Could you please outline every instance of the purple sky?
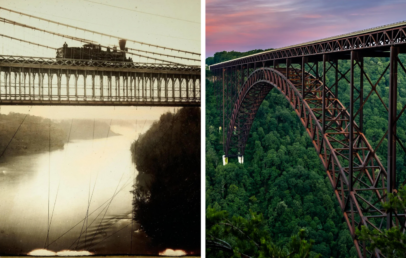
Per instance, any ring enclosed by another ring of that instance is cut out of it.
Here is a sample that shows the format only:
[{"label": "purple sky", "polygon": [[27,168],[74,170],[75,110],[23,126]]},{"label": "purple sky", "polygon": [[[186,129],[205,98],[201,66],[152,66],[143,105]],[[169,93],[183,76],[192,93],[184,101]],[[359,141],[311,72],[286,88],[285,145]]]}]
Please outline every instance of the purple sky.
[{"label": "purple sky", "polygon": [[224,51],[245,51],[257,49],[277,48],[342,34],[401,21],[406,20],[406,0],[344,0],[338,1],[324,0],[206,0],[206,57],[213,56],[215,52]]}]

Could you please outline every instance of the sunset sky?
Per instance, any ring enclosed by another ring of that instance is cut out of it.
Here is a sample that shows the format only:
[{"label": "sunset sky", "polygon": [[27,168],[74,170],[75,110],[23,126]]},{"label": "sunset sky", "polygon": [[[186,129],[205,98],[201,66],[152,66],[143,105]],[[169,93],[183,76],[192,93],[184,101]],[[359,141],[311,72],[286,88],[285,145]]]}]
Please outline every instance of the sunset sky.
[{"label": "sunset sky", "polygon": [[319,0],[206,0],[206,57],[213,56],[215,52],[224,51],[245,51],[257,49],[277,48],[342,34],[406,20],[406,0],[361,0],[355,1],[345,0],[341,1]]}]

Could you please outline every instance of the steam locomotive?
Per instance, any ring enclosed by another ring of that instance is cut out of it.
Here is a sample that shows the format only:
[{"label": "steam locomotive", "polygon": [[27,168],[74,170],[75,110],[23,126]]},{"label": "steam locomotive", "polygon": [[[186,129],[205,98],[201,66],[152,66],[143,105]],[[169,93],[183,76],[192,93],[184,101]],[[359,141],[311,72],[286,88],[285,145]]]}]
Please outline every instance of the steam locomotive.
[{"label": "steam locomotive", "polygon": [[117,48],[115,46],[111,49],[108,47],[106,51],[102,50],[101,46],[92,43],[84,44],[83,47],[68,47],[67,43],[65,42],[62,48],[58,48],[56,52],[56,57],[57,59],[61,58],[78,59],[98,60],[115,61],[128,62],[132,62],[132,58],[126,58],[126,53],[122,51],[129,51],[125,48],[126,40],[120,40],[119,43],[120,49],[121,51],[117,51]]}]

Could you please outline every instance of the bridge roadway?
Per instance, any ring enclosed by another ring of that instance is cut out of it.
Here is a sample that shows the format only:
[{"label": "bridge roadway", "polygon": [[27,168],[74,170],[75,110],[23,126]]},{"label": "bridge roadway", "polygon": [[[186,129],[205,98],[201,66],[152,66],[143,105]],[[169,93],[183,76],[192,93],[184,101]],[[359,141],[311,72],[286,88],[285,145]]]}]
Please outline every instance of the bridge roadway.
[{"label": "bridge roadway", "polygon": [[201,70],[200,66],[188,66],[169,64],[162,64],[140,63],[90,60],[61,59],[34,57],[12,56],[0,55],[0,105],[103,105],[126,106],[200,106],[201,79],[200,78]]},{"label": "bridge roadway", "polygon": [[[404,214],[391,210],[386,211],[382,204],[387,201],[387,194],[396,192],[396,189],[406,185],[396,175],[396,157],[399,152],[406,152],[406,143],[401,141],[397,134],[398,122],[406,117],[406,104],[398,101],[398,96],[404,97],[400,90],[405,89],[406,85],[398,85],[398,73],[406,74],[406,69],[398,55],[406,53],[406,21],[384,26],[282,48],[267,51],[212,65],[210,67],[217,106],[223,113],[223,130],[224,162],[228,161],[227,157],[236,157],[242,163],[246,143],[253,122],[260,105],[270,90],[276,89],[282,93],[295,111],[310,137],[329,178],[358,253],[359,257],[386,257],[378,250],[370,251],[366,249],[367,243],[359,240],[355,230],[363,226],[381,231],[399,225],[404,232],[406,228],[406,220]],[[371,102],[371,95],[376,96],[382,105],[382,109],[387,111],[383,120],[388,122],[384,125],[388,129],[376,146],[372,147],[365,135],[364,120],[364,105]],[[368,70],[363,68],[365,57],[387,58],[379,64],[385,66],[375,68],[368,64]],[[339,83],[348,83],[349,99],[345,100],[348,106],[344,106],[340,101]],[[382,92],[377,88],[384,75],[389,76],[388,91]],[[388,162],[383,164],[377,154],[378,149],[381,156],[384,151]],[[379,78],[373,83],[370,78]],[[382,144],[387,139],[387,147]],[[330,75],[328,81],[326,73]]]}]

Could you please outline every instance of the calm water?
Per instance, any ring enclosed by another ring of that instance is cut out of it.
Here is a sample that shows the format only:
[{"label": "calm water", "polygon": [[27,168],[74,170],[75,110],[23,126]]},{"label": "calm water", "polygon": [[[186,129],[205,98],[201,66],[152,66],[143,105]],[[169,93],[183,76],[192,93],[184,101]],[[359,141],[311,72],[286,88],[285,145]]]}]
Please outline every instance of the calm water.
[{"label": "calm water", "polygon": [[57,252],[63,250],[88,250],[96,254],[123,253],[132,253],[145,254],[153,252],[149,244],[148,236],[137,230],[138,226],[131,223],[132,197],[131,191],[134,178],[137,172],[131,161],[130,145],[134,138],[123,136],[115,136],[94,140],[87,140],[75,141],[65,144],[64,149],[39,154],[13,157],[0,163],[0,252],[4,254],[25,254],[35,249],[41,249],[47,246],[49,250]]}]

